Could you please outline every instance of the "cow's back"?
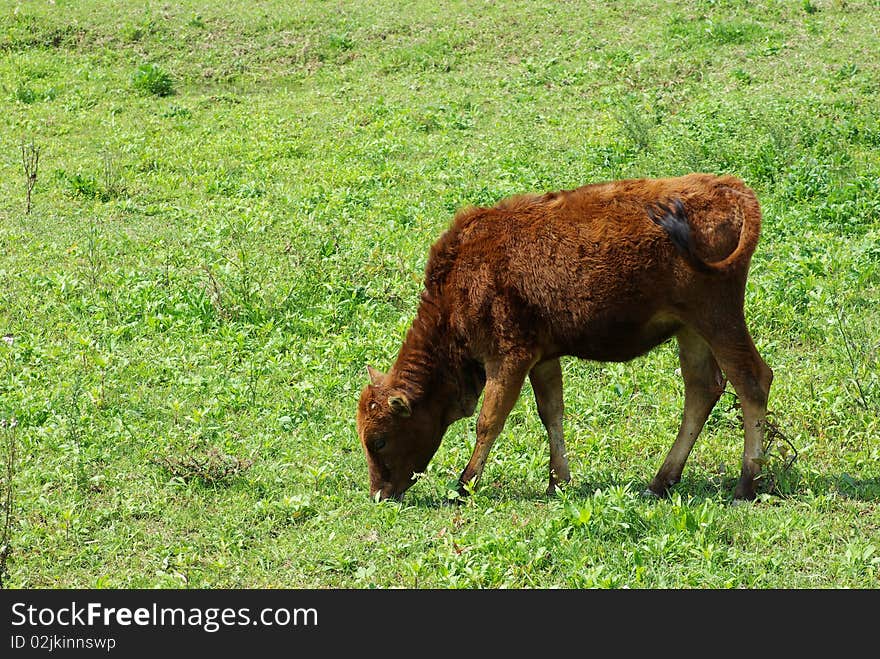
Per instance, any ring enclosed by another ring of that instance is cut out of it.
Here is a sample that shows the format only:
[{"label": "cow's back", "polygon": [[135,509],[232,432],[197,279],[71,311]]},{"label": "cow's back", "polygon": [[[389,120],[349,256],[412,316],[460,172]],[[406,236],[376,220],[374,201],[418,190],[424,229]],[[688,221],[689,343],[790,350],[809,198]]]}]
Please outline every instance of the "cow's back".
[{"label": "cow's back", "polygon": [[622,361],[638,356],[672,334],[678,326],[674,311],[687,300],[679,300],[682,290],[693,296],[693,279],[701,276],[685,263],[664,231],[649,218],[647,208],[677,198],[686,204],[696,252],[707,261],[720,260],[735,250],[743,221],[734,206],[755,197],[737,178],[697,174],[673,179],[641,179],[591,185],[573,190],[511,198],[492,208],[474,208],[461,212],[450,229],[432,250],[426,277],[442,295],[453,326],[473,344],[477,353],[490,353],[520,345],[540,345],[543,353],[573,354],[590,359]]}]

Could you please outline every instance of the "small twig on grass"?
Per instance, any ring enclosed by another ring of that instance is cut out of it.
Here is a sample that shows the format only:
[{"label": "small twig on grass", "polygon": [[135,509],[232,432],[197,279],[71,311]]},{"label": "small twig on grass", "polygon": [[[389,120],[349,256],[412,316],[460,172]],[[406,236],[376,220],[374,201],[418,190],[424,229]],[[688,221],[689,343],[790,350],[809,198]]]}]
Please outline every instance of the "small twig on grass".
[{"label": "small twig on grass", "polygon": [[780,456],[783,460],[783,470],[788,471],[798,458],[798,452],[792,441],[785,435],[776,423],[769,418],[770,414],[768,411],[768,417],[764,419],[765,431],[764,445],[761,450],[766,454],[770,452],[775,441],[780,438],[791,450],[790,456],[787,449],[783,449],[779,451]]},{"label": "small twig on grass", "polygon": [[209,294],[211,302],[218,314],[222,318],[226,318],[228,315],[223,305],[222,296],[222,289],[219,283],[208,266],[203,265],[202,268],[208,277],[210,288]]},{"label": "small twig on grass", "polygon": [[3,482],[3,502],[4,514],[2,532],[0,536],[0,589],[4,588],[8,570],[7,563],[12,551],[12,534],[14,491],[14,483],[16,456],[16,444],[15,429],[17,425],[17,420],[13,418],[8,420],[0,418],[0,428],[3,432],[5,443],[3,447],[4,452],[3,456],[5,471]]},{"label": "small twig on grass", "polygon": [[31,200],[32,194],[37,178],[40,151],[40,147],[36,146],[32,139],[29,144],[22,140],[21,145],[22,162],[26,180],[26,214],[29,214],[31,210]]}]

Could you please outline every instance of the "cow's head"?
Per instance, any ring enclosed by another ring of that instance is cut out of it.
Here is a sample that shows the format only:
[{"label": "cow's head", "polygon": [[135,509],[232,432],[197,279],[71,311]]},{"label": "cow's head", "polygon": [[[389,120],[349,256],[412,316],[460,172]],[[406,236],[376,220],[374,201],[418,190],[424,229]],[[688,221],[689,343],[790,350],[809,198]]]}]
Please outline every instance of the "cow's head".
[{"label": "cow's head", "polygon": [[448,424],[442,409],[438,409],[439,400],[426,400],[412,401],[407,393],[387,376],[368,366],[370,382],[363,390],[360,397],[357,416],[357,431],[365,452],[369,470],[370,494],[381,499],[398,498],[412,485],[415,474],[423,472],[438,448]]}]

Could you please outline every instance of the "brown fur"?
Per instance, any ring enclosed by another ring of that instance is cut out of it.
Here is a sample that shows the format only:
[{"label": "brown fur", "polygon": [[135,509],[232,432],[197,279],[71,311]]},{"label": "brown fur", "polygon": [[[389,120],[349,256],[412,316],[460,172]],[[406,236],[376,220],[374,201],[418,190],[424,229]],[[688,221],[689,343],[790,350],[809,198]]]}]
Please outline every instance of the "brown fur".
[{"label": "brown fur", "polygon": [[748,267],[760,232],[760,209],[754,194],[737,177],[693,174],[679,178],[627,180],[586,186],[573,190],[513,197],[493,207],[461,210],[450,227],[430,249],[420,307],[392,368],[386,375],[373,370],[360,398],[356,424],[369,466],[371,494],[381,497],[400,496],[427,465],[451,422],[473,413],[481,392],[484,397],[477,425],[477,440],[473,456],[459,479],[462,486],[479,478],[489,451],[528,376],[531,381],[550,440],[550,490],[570,478],[561,429],[562,383],[558,357],[569,355],[597,361],[628,361],[676,335],[685,386],[685,409],[678,437],[649,489],[659,496],[678,480],[694,441],[723,388],[725,372],[743,403],[746,441],[736,498],[753,498],[763,437],[763,426],[772,373],[755,349],[744,320],[743,303]]}]

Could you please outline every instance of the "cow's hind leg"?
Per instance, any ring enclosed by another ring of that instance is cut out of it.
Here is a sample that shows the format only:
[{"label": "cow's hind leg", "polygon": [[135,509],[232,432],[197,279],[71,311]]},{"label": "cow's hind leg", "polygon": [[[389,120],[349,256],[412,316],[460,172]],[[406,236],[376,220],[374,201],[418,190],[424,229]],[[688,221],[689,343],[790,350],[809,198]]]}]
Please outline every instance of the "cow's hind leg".
[{"label": "cow's hind leg", "polygon": [[675,441],[657,474],[650,484],[647,494],[665,496],[671,486],[679,482],[683,469],[696,440],[702,429],[711,411],[724,391],[724,378],[708,344],[692,328],[684,327],[677,335],[681,372],[685,386],[685,400],[681,424]]},{"label": "cow's hind leg", "polygon": [[768,400],[773,372],[760,356],[746,327],[744,320],[740,320],[710,339],[710,345],[720,366],[733,386],[742,406],[744,430],[744,446],[741,476],[734,493],[735,499],[751,500],[755,498],[756,479],[760,475]]},{"label": "cow's hind leg", "polygon": [[534,364],[536,359],[530,357],[511,357],[485,363],[486,379],[483,401],[477,423],[477,439],[471,458],[459,478],[459,494],[463,496],[468,495],[468,485],[475,486],[481,475],[491,447],[503,428],[507,417],[517,400],[526,376]]},{"label": "cow's hind leg", "polygon": [[529,373],[529,376],[535,396],[539,415],[548,433],[550,449],[550,474],[547,494],[553,494],[558,486],[570,481],[570,473],[564,441],[562,424],[564,407],[563,400],[563,386],[561,366],[558,358],[538,363]]}]

